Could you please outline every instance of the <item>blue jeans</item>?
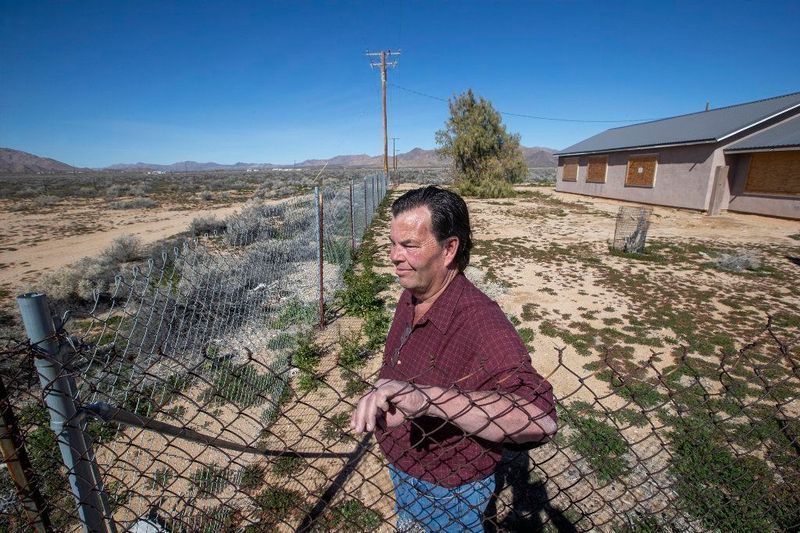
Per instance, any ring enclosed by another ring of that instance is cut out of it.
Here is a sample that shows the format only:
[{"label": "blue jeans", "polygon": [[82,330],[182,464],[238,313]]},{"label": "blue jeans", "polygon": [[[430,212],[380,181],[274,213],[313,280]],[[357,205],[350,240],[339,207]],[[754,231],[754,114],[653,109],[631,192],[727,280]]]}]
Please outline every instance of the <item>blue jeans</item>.
[{"label": "blue jeans", "polygon": [[445,488],[413,477],[389,464],[389,472],[395,488],[396,510],[398,516],[397,527],[399,531],[450,532],[483,532],[482,520],[484,511],[493,493],[495,486],[495,477],[491,475],[482,480],[464,484],[454,488]]}]

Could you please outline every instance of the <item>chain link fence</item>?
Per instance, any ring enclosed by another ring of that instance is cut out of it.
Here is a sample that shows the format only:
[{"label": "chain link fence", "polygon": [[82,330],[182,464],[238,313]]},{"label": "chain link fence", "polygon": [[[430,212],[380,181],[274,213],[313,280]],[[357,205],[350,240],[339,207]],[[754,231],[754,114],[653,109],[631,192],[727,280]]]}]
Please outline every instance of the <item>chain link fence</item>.
[{"label": "chain link fence", "polygon": [[[12,469],[0,477],[0,530],[235,531],[368,531],[397,529],[394,495],[385,460],[371,434],[362,437],[348,432],[349,418],[358,400],[376,379],[381,363],[379,338],[385,338],[386,311],[348,312],[381,304],[376,293],[353,294],[353,287],[369,286],[379,293],[382,277],[372,271],[374,246],[370,224],[386,224],[386,181],[373,178],[284,201],[250,207],[229,223],[225,232],[169,251],[143,269],[119,277],[110,297],[98,299],[89,314],[49,324],[50,331],[25,343],[7,339],[2,352],[4,454]],[[565,362],[564,349],[556,349],[547,379],[555,383],[560,430],[553,440],[526,452],[506,449],[496,475],[496,489],[483,523],[486,531],[796,531],[800,525],[800,367],[797,341],[800,325],[776,316],[749,344],[708,356],[684,348],[670,354],[653,352],[646,361],[635,362],[608,348],[592,363],[575,369]],[[53,402],[60,395],[72,401],[73,413]],[[356,265],[351,249],[363,247]],[[314,336],[321,321],[329,326]]]}]

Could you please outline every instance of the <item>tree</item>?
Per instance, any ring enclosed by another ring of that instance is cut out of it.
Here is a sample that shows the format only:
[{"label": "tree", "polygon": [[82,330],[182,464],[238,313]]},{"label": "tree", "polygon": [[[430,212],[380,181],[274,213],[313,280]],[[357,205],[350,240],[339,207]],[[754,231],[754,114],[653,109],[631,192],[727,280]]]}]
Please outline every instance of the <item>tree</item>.
[{"label": "tree", "polygon": [[456,186],[463,194],[484,197],[509,196],[514,194],[510,184],[521,182],[527,173],[527,168],[520,146],[520,138],[518,134],[508,134],[500,116],[490,102],[482,97],[477,100],[471,89],[449,101],[450,116],[445,125],[445,129],[436,132],[437,152],[441,155],[452,159]]}]

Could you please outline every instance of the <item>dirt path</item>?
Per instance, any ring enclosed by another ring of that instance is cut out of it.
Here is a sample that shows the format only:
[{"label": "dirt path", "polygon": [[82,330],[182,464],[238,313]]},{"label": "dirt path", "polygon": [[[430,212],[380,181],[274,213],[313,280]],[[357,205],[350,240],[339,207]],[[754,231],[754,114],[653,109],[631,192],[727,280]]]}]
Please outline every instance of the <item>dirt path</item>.
[{"label": "dirt path", "polygon": [[196,216],[213,216],[222,219],[240,208],[240,204],[215,208],[184,210],[130,210],[122,212],[106,209],[101,205],[91,205],[62,209],[58,213],[30,214],[3,212],[0,216],[0,285],[15,291],[23,290],[43,274],[71,264],[84,257],[96,256],[111,244],[117,237],[127,234],[135,235],[146,244],[183,232]]}]

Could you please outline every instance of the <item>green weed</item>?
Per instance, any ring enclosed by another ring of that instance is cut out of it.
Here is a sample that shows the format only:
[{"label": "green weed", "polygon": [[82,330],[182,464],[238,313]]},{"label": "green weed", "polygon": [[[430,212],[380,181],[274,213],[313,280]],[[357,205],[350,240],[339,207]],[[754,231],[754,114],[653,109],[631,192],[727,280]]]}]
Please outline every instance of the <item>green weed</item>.
[{"label": "green weed", "polygon": [[252,463],[243,467],[239,485],[240,489],[247,492],[253,491],[262,485],[264,480],[265,468],[262,463]]},{"label": "green weed", "polygon": [[167,487],[175,474],[169,467],[164,467],[158,469],[153,472],[152,477],[148,480],[147,487],[152,490],[159,489],[163,489]]},{"label": "green weed", "polygon": [[516,329],[521,339],[529,351],[533,351],[532,341],[533,341],[535,334],[533,329],[526,327]]},{"label": "green weed", "polygon": [[273,329],[282,330],[294,325],[313,325],[318,323],[319,319],[319,306],[316,302],[304,303],[297,298],[292,298],[280,308],[278,315],[269,326]]},{"label": "green weed", "polygon": [[611,415],[620,425],[624,426],[645,427],[648,423],[648,417],[642,412],[630,409],[625,409],[623,408],[612,412]]},{"label": "green weed", "polygon": [[296,347],[291,356],[291,364],[302,371],[314,373],[323,355],[322,349],[314,341],[313,337],[309,335],[302,335],[297,337],[296,342]]},{"label": "green weed", "polygon": [[322,435],[323,440],[330,442],[337,442],[345,438],[350,436],[348,429],[350,418],[350,413],[346,412],[340,412],[330,417],[323,426]]},{"label": "green weed", "polygon": [[269,392],[275,388],[281,378],[271,373],[260,374],[255,366],[249,363],[235,364],[226,361],[214,372],[211,386],[201,393],[199,398],[201,402],[209,402],[216,405],[232,403],[242,407],[249,407],[262,404],[269,399]]},{"label": "green weed", "polygon": [[615,427],[591,416],[578,416],[572,412],[570,408],[564,408],[563,413],[564,421],[575,431],[568,439],[568,445],[585,458],[594,469],[599,480],[606,482],[619,478],[628,470],[623,456],[628,450],[628,445]]},{"label": "green weed", "polygon": [[380,310],[374,310],[366,315],[364,325],[364,332],[366,336],[366,347],[370,350],[375,350],[384,345],[391,325],[392,317],[385,311],[381,308]]},{"label": "green weed", "polygon": [[735,456],[706,417],[694,416],[673,420],[674,428],[670,434],[670,442],[673,455],[671,470],[677,481],[676,488],[686,510],[696,517],[708,528],[723,531],[763,531],[782,530],[791,524],[784,520],[797,518],[797,507],[792,512],[789,502],[777,500],[786,493],[775,479],[767,463],[753,456]]},{"label": "green weed", "polygon": [[389,275],[378,275],[374,270],[371,263],[362,261],[360,270],[349,269],[344,274],[344,280],[345,288],[337,293],[335,297],[348,315],[365,317],[372,312],[383,309],[384,302],[377,295],[388,287],[392,279]]},{"label": "green weed", "polygon": [[666,399],[663,395],[656,390],[654,386],[648,383],[634,382],[629,382],[614,390],[617,394],[632,401],[641,407],[648,408],[664,403]]},{"label": "green weed", "polygon": [[206,497],[220,493],[230,484],[231,472],[226,468],[211,465],[197,470],[192,474],[191,478],[193,485],[197,490],[201,497]]},{"label": "green weed", "polygon": [[362,335],[360,330],[356,330],[348,335],[340,332],[338,342],[340,347],[339,356],[339,366],[345,369],[354,370],[363,367],[366,361],[367,351],[361,344]]},{"label": "green weed", "polygon": [[283,455],[278,457],[273,461],[272,470],[274,474],[281,476],[289,476],[298,472],[303,469],[304,462],[301,457],[290,455]]},{"label": "green weed", "polygon": [[297,491],[289,489],[274,487],[268,487],[254,498],[255,505],[259,508],[261,517],[263,521],[262,526],[269,524],[275,524],[282,521],[295,511],[298,506],[304,501],[302,495]]},{"label": "green weed", "polygon": [[332,507],[326,525],[326,530],[331,531],[366,532],[378,530],[383,522],[382,516],[377,512],[365,506],[361,501],[350,499],[342,502]]}]

